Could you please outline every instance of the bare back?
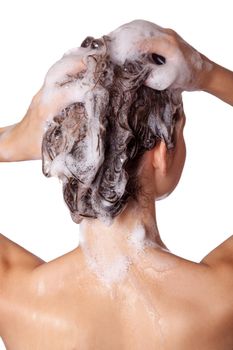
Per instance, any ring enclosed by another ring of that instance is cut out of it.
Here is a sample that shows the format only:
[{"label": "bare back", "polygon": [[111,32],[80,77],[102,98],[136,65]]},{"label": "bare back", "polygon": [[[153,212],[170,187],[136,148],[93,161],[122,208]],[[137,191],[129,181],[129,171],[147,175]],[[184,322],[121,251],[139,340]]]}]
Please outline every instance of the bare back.
[{"label": "bare back", "polygon": [[[125,279],[109,288],[104,287],[90,271],[80,248],[50,262],[46,263],[2,236],[1,247],[8,246],[7,255],[17,257],[13,264],[1,250],[0,333],[8,350],[25,350],[30,349],[41,350],[96,349],[100,350],[115,349],[143,349],[184,350],[191,349],[232,350],[233,342],[233,284],[232,277],[233,265],[226,260],[221,263],[213,263],[223,261],[219,256],[222,246],[217,249],[205,260],[199,264],[185,260],[167,252],[150,249],[142,258],[140,266],[131,265]],[[225,250],[233,244],[229,241]],[[206,263],[211,260],[211,267]]]}]

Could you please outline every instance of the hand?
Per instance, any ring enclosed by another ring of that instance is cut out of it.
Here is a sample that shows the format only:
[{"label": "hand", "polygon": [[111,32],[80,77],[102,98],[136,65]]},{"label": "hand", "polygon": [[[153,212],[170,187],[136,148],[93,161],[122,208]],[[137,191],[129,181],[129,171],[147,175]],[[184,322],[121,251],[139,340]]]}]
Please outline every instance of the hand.
[{"label": "hand", "polygon": [[75,80],[79,74],[80,74],[84,71],[86,67],[78,51],[73,50],[70,54],[66,54],[50,68],[45,78],[43,86],[33,98],[26,114],[22,121],[15,125],[0,129],[0,161],[12,161],[36,159],[41,159],[41,146],[43,135],[45,131],[46,125],[55,115],[68,105],[74,102],[77,94],[77,88],[75,84]]},{"label": "hand", "polygon": [[85,71],[86,67],[82,59],[81,55],[73,54],[63,55],[62,59],[55,63],[49,70],[45,78],[43,86],[40,90],[34,97],[28,111],[29,113],[29,118],[34,120],[35,124],[38,128],[30,130],[35,134],[37,140],[39,141],[39,145],[41,145],[42,138],[47,124],[52,120],[52,118],[68,105],[77,101],[77,96],[78,92],[77,86],[75,83],[79,74],[81,74]]},{"label": "hand", "polygon": [[206,57],[200,53],[186,42],[172,29],[164,29],[160,27],[160,35],[145,39],[140,43],[139,50],[145,53],[153,54],[152,57],[155,61],[153,67],[154,67],[151,74],[146,82],[147,85],[155,89],[162,90],[169,87],[189,91],[202,90],[208,78],[213,67],[213,63]]}]

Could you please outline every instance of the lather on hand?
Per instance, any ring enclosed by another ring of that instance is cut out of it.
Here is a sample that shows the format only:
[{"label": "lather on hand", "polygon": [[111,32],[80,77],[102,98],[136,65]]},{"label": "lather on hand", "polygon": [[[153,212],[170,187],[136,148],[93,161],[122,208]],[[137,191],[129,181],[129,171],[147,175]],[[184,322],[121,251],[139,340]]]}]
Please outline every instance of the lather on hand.
[{"label": "lather on hand", "polygon": [[[233,72],[215,63],[196,50],[186,42],[173,30],[156,26],[156,35],[149,35],[143,38],[139,37],[130,41],[132,54],[146,55],[150,58],[153,69],[145,84],[154,89],[161,90],[168,88],[178,89],[182,91],[193,91],[202,90],[214,95],[233,106]],[[75,49],[64,55],[62,59],[57,62],[51,67],[39,92],[34,96],[25,116],[18,124],[0,129],[0,161],[13,161],[37,159],[41,159],[41,144],[46,124],[50,120],[63,108],[73,102],[73,98],[72,89],[75,90],[76,86],[72,84],[72,79],[85,70],[86,66],[82,58],[82,51]],[[118,29],[114,34],[116,41],[121,43],[125,38],[125,34]],[[115,49],[116,59],[118,54]],[[116,45],[114,39],[112,45]],[[65,84],[68,80],[69,84]]]},{"label": "lather on hand", "polygon": [[145,53],[150,53],[154,59],[157,68],[151,76],[147,83],[151,88],[163,89],[169,87],[181,89],[183,91],[195,91],[202,90],[214,95],[229,104],[233,105],[233,72],[215,63],[191,46],[172,29],[164,29],[159,26],[160,35],[155,37],[151,37],[140,42],[139,50]]}]

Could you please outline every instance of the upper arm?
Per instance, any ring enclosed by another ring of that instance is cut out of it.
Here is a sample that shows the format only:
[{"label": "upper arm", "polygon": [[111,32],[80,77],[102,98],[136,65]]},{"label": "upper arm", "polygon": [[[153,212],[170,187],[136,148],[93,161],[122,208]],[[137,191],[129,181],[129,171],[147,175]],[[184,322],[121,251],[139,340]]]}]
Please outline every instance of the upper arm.
[{"label": "upper arm", "polygon": [[12,241],[5,236],[0,233],[0,278],[9,271],[12,271],[12,269],[32,269],[41,264],[45,262],[35,255],[25,249],[16,243]]},{"label": "upper arm", "polygon": [[16,289],[17,291],[17,285],[20,283],[22,276],[28,276],[32,270],[43,263],[43,260],[39,258],[16,243],[12,241],[6,237],[0,233],[0,316],[0,335],[1,337],[4,322],[5,318],[8,313],[9,308],[12,308],[12,301],[8,307],[7,297]]},{"label": "upper arm", "polygon": [[218,246],[202,259],[201,263],[205,263],[208,265],[219,265],[226,264],[233,267],[233,235],[230,237],[221,244]]}]

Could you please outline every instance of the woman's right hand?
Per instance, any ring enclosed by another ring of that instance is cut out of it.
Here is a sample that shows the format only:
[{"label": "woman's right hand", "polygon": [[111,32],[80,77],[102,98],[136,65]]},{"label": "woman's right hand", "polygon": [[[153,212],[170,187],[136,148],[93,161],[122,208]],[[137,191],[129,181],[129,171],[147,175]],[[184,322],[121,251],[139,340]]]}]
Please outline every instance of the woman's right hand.
[{"label": "woman's right hand", "polygon": [[158,55],[162,57],[164,64],[160,62],[155,62],[152,74],[148,78],[146,84],[152,88],[160,90],[171,87],[183,91],[193,91],[202,90],[210,93],[230,104],[233,105],[233,72],[213,62],[190,45],[172,29],[166,29],[160,28],[161,35],[148,38],[143,40],[139,46],[139,50],[145,53],[154,54],[155,60]]},{"label": "woman's right hand", "polygon": [[[142,41],[138,49],[145,53],[153,55],[155,62],[152,74],[147,81],[148,86],[161,90],[169,87],[182,90],[183,91],[190,91],[201,90],[205,81],[213,68],[213,63],[206,57],[200,53],[179,36],[174,30],[162,28],[160,26],[160,35],[151,37]],[[156,62],[156,57],[162,56],[163,62]]]}]

